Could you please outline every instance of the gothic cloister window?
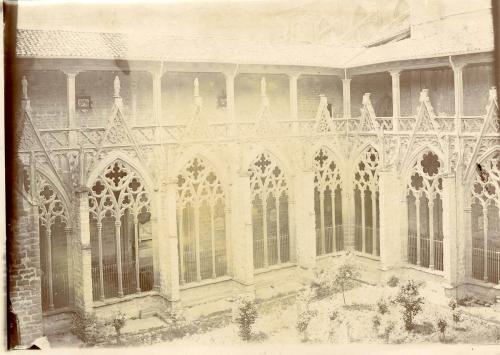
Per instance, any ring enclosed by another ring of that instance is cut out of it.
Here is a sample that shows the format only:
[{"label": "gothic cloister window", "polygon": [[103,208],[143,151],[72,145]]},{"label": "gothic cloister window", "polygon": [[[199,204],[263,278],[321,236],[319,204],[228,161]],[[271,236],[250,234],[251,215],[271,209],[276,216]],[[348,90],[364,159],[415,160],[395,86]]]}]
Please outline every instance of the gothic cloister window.
[{"label": "gothic cloister window", "polygon": [[407,257],[409,263],[438,270],[443,270],[443,230],[442,187],[441,168],[442,164],[437,155],[432,152],[428,151],[421,155],[414,165],[407,187],[408,228]]},{"label": "gothic cloister window", "polygon": [[498,283],[500,278],[499,272],[500,266],[500,218],[499,214],[500,200],[500,152],[496,152],[494,156],[487,160],[484,164],[478,165],[471,191],[472,199],[471,203],[472,251],[472,274],[474,278],[487,282]]},{"label": "gothic cloister window", "polygon": [[313,161],[315,171],[314,180],[314,196],[316,235],[316,255],[320,255],[327,254],[343,250],[342,206],[341,176],[338,167],[332,158],[325,149],[320,149],[317,153]]},{"label": "gothic cloister window", "polygon": [[41,174],[37,174],[36,179],[39,219],[40,255],[42,291],[42,309],[45,311],[63,308],[69,305],[68,250],[68,244],[70,241],[70,229],[68,225],[68,215],[65,207],[56,188]]},{"label": "gothic cloister window", "polygon": [[354,177],[355,228],[355,250],[379,256],[380,254],[380,240],[379,191],[378,182],[379,178],[377,170],[379,162],[379,155],[376,149],[370,147],[363,152],[356,166]]},{"label": "gothic cloister window", "polygon": [[227,274],[227,263],[225,197],[221,183],[214,171],[202,158],[193,158],[178,176],[177,206],[179,241],[179,260],[180,280],[181,284],[219,277]]},{"label": "gothic cloister window", "polygon": [[265,268],[269,266],[287,262],[290,261],[288,201],[288,189],[286,179],[283,171],[278,165],[274,158],[269,153],[263,153],[258,156],[249,169],[250,175],[250,185],[252,200],[253,251],[254,269]]},{"label": "gothic cloister window", "polygon": [[89,199],[89,209],[92,256],[92,273],[93,295],[94,300],[102,299],[151,290],[153,286],[152,239],[151,230],[150,197],[141,178],[131,166],[121,160],[117,160],[107,166],[102,173],[98,175],[88,195]]}]

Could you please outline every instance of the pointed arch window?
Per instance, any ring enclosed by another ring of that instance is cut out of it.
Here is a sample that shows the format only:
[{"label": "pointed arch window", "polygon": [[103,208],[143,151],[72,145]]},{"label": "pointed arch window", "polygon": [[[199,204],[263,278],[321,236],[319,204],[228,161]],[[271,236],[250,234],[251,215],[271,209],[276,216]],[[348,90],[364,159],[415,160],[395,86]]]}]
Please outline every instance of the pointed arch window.
[{"label": "pointed arch window", "polygon": [[191,160],[178,176],[177,205],[179,240],[179,260],[180,280],[181,284],[188,283],[225,276],[228,272],[227,261],[226,214],[225,195],[220,181],[214,170],[202,159],[198,157]]},{"label": "pointed arch window", "polygon": [[98,176],[88,194],[89,202],[90,233],[91,239],[93,296],[94,300],[114,297],[151,290],[153,286],[153,272],[150,197],[142,179],[131,166],[121,160],[116,160],[105,168]]},{"label": "pointed arch window", "polygon": [[258,157],[252,164],[249,169],[250,177],[250,185],[252,200],[253,251],[254,257],[254,269],[266,268],[270,266],[287,262],[290,260],[289,226],[288,205],[289,200],[287,182],[283,171],[272,156],[267,153],[262,153]]},{"label": "pointed arch window", "polygon": [[379,197],[379,184],[378,186],[379,176],[377,170],[379,163],[379,155],[376,149],[370,147],[363,152],[360,159],[357,164],[354,176],[354,192],[355,214],[355,250],[376,256],[380,256],[380,238]]},{"label": "pointed arch window", "polygon": [[68,249],[71,238],[71,230],[69,226],[67,209],[62,201],[59,193],[55,187],[42,174],[36,173],[37,202],[39,214],[40,260],[42,275],[41,274],[42,290],[42,310],[44,311],[62,308],[69,306],[69,276]]},{"label": "pointed arch window", "polygon": [[441,163],[437,155],[429,151],[422,154],[413,166],[412,173],[408,182],[407,187],[408,225],[407,258],[409,263],[432,269],[443,270],[443,221]]},{"label": "pointed arch window", "polygon": [[471,192],[472,199],[471,203],[472,231],[472,277],[486,282],[499,283],[500,279],[500,152],[497,152],[483,164],[477,166],[476,174],[472,185]]},{"label": "pointed arch window", "polygon": [[326,149],[320,149],[317,153],[314,159],[314,196],[316,235],[316,255],[320,255],[334,253],[343,249],[342,201],[341,176],[337,165]]}]

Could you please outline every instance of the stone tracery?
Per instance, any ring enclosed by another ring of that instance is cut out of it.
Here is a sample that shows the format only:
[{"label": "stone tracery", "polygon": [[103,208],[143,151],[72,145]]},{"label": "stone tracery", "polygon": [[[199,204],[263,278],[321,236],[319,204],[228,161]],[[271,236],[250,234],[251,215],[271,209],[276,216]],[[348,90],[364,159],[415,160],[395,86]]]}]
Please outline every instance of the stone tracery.
[{"label": "stone tracery", "polygon": [[316,254],[320,255],[339,251],[343,249],[342,201],[342,181],[339,168],[337,164],[332,157],[331,153],[323,148],[317,152],[313,161],[314,171],[314,190],[316,225]]},{"label": "stone tracery", "polygon": [[408,262],[413,264],[438,270],[443,270],[443,226],[442,193],[443,189],[442,182],[442,163],[438,156],[430,150],[422,153],[413,165],[412,172],[407,185],[408,227]]},{"label": "stone tracery", "polygon": [[256,158],[248,170],[250,174],[250,187],[252,199],[252,208],[254,255],[254,266],[256,269],[261,268],[265,268],[271,265],[278,264],[289,261],[290,256],[289,243],[288,198],[288,188],[286,178],[284,172],[273,157],[269,153],[263,152]]},{"label": "stone tracery", "polygon": [[195,157],[189,161],[177,178],[177,207],[179,238],[179,250],[180,282],[185,283],[223,276],[227,274],[226,224],[225,196],[221,182],[214,170],[205,160],[199,157]]}]

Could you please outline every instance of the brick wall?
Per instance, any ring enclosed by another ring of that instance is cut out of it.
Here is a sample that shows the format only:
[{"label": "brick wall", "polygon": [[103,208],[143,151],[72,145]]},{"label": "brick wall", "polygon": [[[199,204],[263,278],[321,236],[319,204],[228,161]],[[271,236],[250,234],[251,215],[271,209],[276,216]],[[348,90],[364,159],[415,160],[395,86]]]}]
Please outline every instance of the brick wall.
[{"label": "brick wall", "polygon": [[319,95],[322,94],[326,96],[328,101],[332,106],[332,111],[333,117],[341,117],[343,112],[342,83],[338,77],[334,76],[323,76],[301,75],[298,80],[298,119],[314,119],[320,100]]},{"label": "brick wall", "polygon": [[[67,103],[66,80],[65,74],[60,71],[29,71],[25,73],[28,83],[28,92],[33,110],[33,118],[35,125],[40,128],[61,128],[66,127],[68,123],[67,114]],[[21,82],[21,76],[17,80]]]},{"label": "brick wall", "polygon": [[144,72],[134,72],[130,73],[124,72],[100,71],[90,71],[79,73],[76,78],[76,96],[90,96],[92,104],[92,109],[87,112],[82,112],[77,109],[77,123],[86,127],[104,126],[111,112],[113,106],[114,84],[114,79],[117,75],[120,80],[120,95],[123,100],[123,105],[125,117],[130,123],[133,119],[134,111],[137,124],[151,124],[154,122],[152,106],[152,79],[151,74]]},{"label": "brick wall", "polygon": [[[76,111],[76,123],[83,126],[104,126],[113,106],[114,76],[119,75],[126,119],[137,124],[153,124],[152,75],[146,72],[131,72],[90,71],[79,73],[76,78],[76,96],[90,96],[93,108],[87,112]],[[203,99],[203,111],[209,122],[222,122],[227,120],[226,108],[218,106],[219,98],[225,95],[225,79],[223,73],[183,73],[167,72],[162,79],[162,122],[188,122],[194,108],[193,87],[194,78],[198,77],[200,85],[200,95]],[[29,71],[21,74],[27,75],[34,122],[40,128],[62,128],[68,125],[67,109],[66,75],[59,71]],[[420,90],[427,88],[436,113],[454,114],[453,71],[449,68],[402,71],[400,79],[401,87],[401,111],[403,116],[413,115],[417,112]],[[301,75],[298,80],[298,115],[300,119],[312,119],[316,113],[320,94],[326,95],[332,107],[333,115],[339,117],[342,113],[342,84],[340,79],[334,76]],[[351,84],[351,112],[354,117],[358,116],[363,94],[370,91],[373,105],[377,116],[392,116],[392,82],[388,72],[353,77]],[[494,85],[493,68],[491,64],[466,66],[464,70],[464,111],[466,115],[483,115],[489,87]],[[239,74],[235,79],[235,111],[237,120],[248,121],[255,120],[261,104],[260,93],[260,81],[263,74]],[[289,81],[287,75],[265,75],[271,111],[276,119],[289,119]]]},{"label": "brick wall", "polygon": [[24,197],[19,194],[14,194],[18,203],[18,211],[13,234],[9,242],[10,261],[9,268],[9,296],[13,310],[17,316],[20,333],[20,342],[24,345],[28,345],[37,338],[42,336],[43,331],[42,326],[41,288],[40,269],[40,260],[38,230],[38,214],[36,208],[31,205]]}]

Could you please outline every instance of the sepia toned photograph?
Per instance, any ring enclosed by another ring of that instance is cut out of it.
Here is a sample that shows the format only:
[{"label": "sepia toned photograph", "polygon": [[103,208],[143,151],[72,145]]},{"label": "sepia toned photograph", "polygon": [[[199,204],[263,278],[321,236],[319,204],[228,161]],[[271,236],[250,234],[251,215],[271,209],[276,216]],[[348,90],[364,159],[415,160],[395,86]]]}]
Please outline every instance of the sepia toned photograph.
[{"label": "sepia toned photograph", "polygon": [[80,351],[185,352],[195,346],[219,355],[225,348],[243,352],[308,354],[309,349],[331,354],[374,353],[388,346],[394,353],[451,352],[460,348],[479,353],[478,346],[500,353],[500,125],[496,84],[499,72],[497,55],[499,6],[496,0],[313,0],[16,1],[4,0],[4,53],[6,234],[5,267],[5,348]]}]

